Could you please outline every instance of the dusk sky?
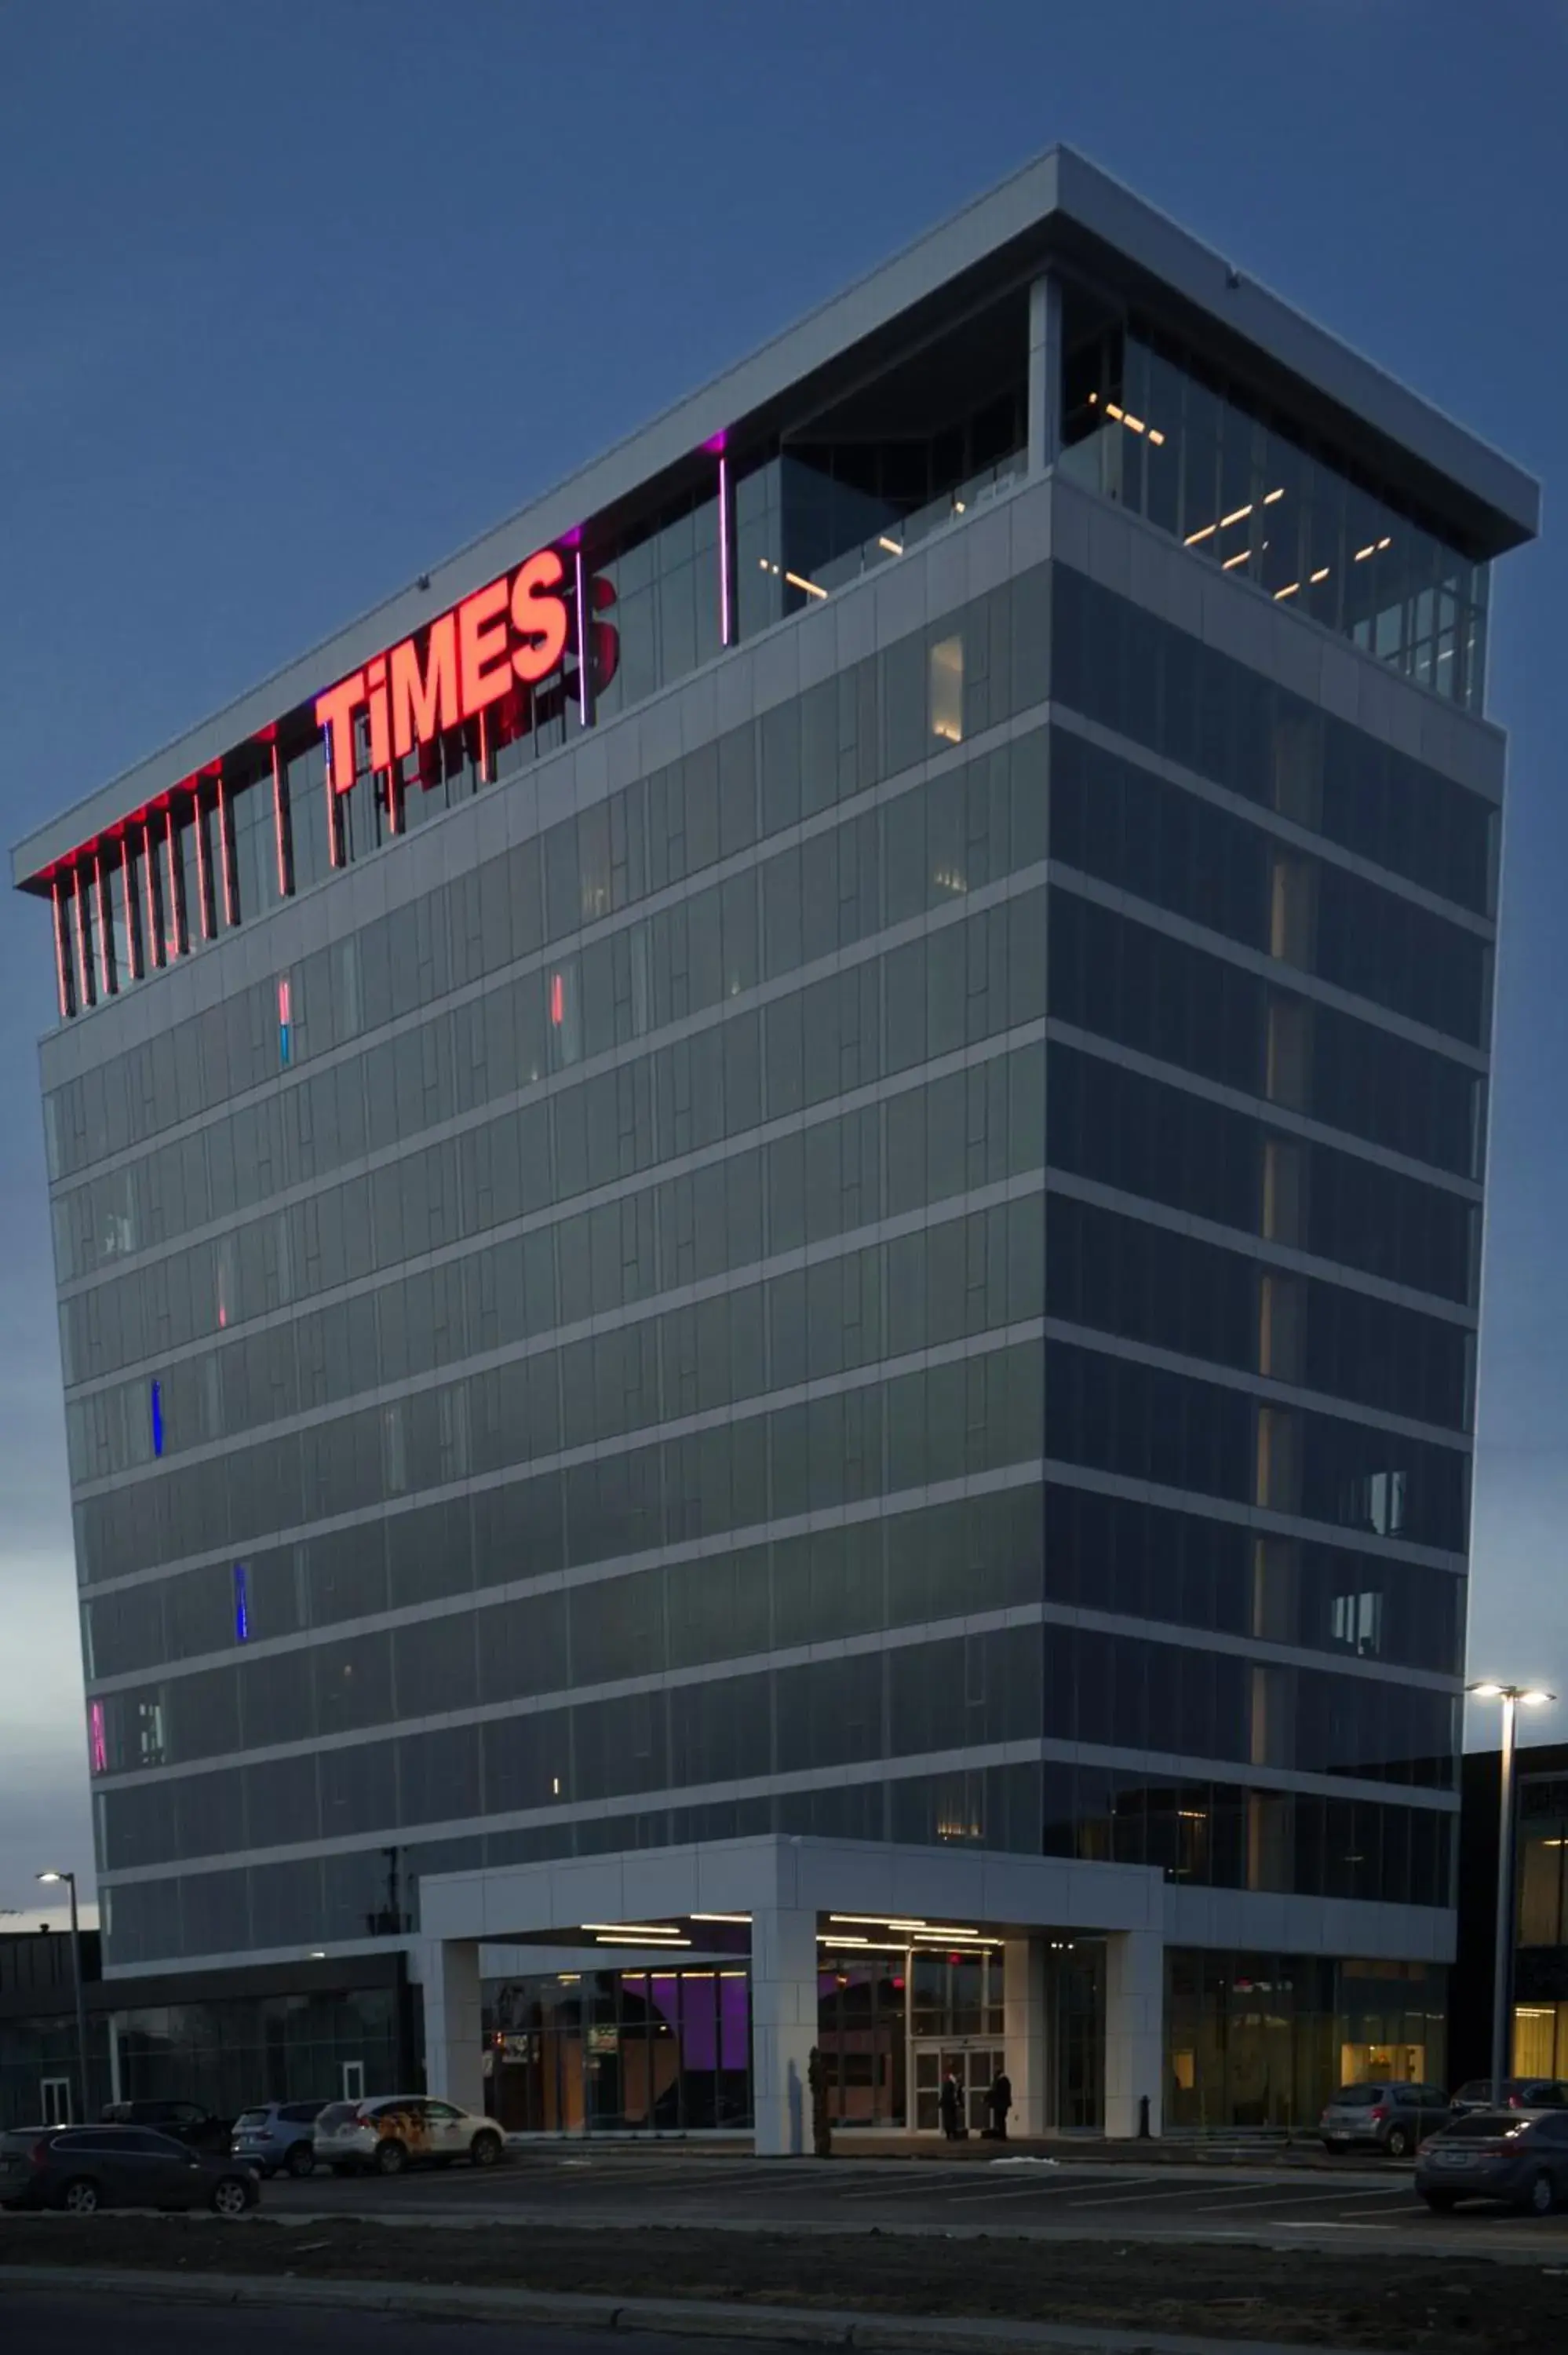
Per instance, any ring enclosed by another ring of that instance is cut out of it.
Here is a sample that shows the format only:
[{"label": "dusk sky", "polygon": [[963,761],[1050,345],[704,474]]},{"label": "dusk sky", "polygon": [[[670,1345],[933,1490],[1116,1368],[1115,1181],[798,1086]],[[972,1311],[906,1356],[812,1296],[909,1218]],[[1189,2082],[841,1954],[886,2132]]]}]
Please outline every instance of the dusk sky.
[{"label": "dusk sky", "polygon": [[[0,0],[0,685],[7,841],[79,798],[412,578],[1055,141],[1072,144],[1546,482],[1546,542],[1498,568],[1489,709],[1513,733],[1499,982],[1471,1621],[1471,1671],[1535,1678],[1568,1695],[1568,1593],[1561,1557],[1567,1507],[1568,1265],[1561,1244],[1568,1096],[1568,834],[1559,748],[1568,738],[1568,544],[1552,479],[1568,346],[1562,240],[1567,195],[1568,7],[1552,0],[610,0],[568,12],[528,0]],[[32,1906],[40,1864],[91,1865],[81,1687],[35,1039],[55,1018],[49,920],[42,903],[10,898],[0,931],[0,1206],[11,1241],[1,1268],[0,1909]],[[1568,1739],[1568,1706],[1537,1713],[1525,1735]]]}]

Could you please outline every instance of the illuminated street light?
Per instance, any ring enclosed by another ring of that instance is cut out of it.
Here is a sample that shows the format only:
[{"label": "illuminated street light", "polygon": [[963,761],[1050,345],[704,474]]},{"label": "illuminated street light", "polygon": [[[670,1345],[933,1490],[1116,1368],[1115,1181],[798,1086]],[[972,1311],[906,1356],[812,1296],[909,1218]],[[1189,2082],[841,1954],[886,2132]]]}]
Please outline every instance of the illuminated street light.
[{"label": "illuminated street light", "polygon": [[77,2094],[80,2122],[88,2122],[88,2051],[76,1873],[72,1871],[50,1869],[39,1872],[37,1877],[43,1885],[68,1884],[69,1891],[69,1912],[77,2037]]},{"label": "illuminated street light", "polygon": [[1471,1683],[1466,1689],[1474,1699],[1500,1701],[1502,1710],[1499,1796],[1499,1821],[1490,2071],[1490,2090],[1493,2107],[1500,2105],[1502,2084],[1507,2073],[1506,2027],[1511,1982],[1512,1936],[1511,1897],[1514,1830],[1514,1791],[1517,1708],[1540,1707],[1553,1701],[1555,1696],[1541,1688],[1508,1684],[1488,1679]]}]

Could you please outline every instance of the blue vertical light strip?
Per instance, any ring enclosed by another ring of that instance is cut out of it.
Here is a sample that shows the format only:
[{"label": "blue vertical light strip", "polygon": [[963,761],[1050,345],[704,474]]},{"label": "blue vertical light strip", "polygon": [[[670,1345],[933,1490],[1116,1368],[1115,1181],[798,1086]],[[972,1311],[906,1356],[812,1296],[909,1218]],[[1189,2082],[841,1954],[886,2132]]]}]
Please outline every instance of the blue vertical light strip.
[{"label": "blue vertical light strip", "polygon": [[161,1398],[161,1383],[154,1379],[150,1385],[150,1407],[152,1444],[154,1457],[161,1457],[164,1451],[164,1425]]},{"label": "blue vertical light strip", "polygon": [[235,1564],[233,1571],[235,1641],[239,1644],[248,1643],[249,1635],[247,1570],[244,1564]]},{"label": "blue vertical light strip", "polygon": [[280,978],[278,985],[278,1006],[281,1067],[288,1069],[291,1062],[291,989],[290,976],[284,975]]}]

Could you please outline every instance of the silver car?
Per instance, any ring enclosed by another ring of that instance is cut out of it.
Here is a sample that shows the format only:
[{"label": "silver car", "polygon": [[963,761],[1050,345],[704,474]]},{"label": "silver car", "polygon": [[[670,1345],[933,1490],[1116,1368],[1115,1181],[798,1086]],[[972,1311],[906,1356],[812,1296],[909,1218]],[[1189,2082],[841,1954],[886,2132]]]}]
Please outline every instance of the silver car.
[{"label": "silver car", "polygon": [[316,2118],[313,2130],[314,2158],[340,2175],[368,2171],[392,2177],[417,2164],[449,2166],[461,2158],[481,2168],[495,2165],[504,2154],[502,2131],[486,2116],[467,2112],[443,2100],[414,2095],[390,2095],[364,2101],[327,2105]]},{"label": "silver car", "polygon": [[257,2169],[265,2179],[283,2169],[295,2178],[306,2178],[314,2170],[313,2125],[325,2105],[319,2101],[304,2103],[271,2103],[244,2111],[235,2121],[230,2144],[231,2154]]},{"label": "silver car", "polygon": [[1342,2151],[1355,2145],[1372,2145],[1393,2158],[1403,2158],[1413,2153],[1426,2135],[1448,2122],[1447,2098],[1440,2087],[1427,2084],[1381,2081],[1340,2087],[1320,2115],[1319,2136],[1329,2151]]}]

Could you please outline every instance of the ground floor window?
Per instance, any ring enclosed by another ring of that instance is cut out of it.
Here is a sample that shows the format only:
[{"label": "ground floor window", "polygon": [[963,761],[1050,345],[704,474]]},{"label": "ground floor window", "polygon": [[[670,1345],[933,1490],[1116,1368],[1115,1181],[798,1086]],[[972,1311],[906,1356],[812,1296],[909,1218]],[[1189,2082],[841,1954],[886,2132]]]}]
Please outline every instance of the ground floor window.
[{"label": "ground floor window", "polygon": [[1442,2083],[1446,2072],[1446,1973],[1440,1966],[1171,1949],[1167,1957],[1166,2124],[1175,2127],[1288,2128],[1310,2126],[1339,2085],[1384,2079],[1413,2083]]},{"label": "ground floor window", "polygon": [[601,1971],[486,1983],[486,2107],[509,2132],[684,2132],[747,2127],[751,2123],[748,1983],[745,1966],[654,1971]]}]

